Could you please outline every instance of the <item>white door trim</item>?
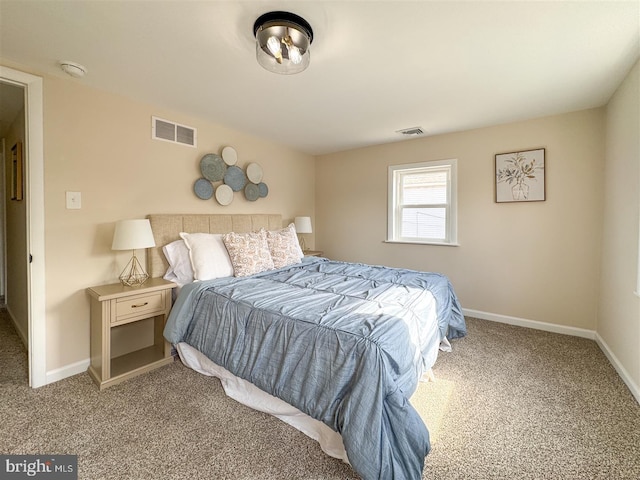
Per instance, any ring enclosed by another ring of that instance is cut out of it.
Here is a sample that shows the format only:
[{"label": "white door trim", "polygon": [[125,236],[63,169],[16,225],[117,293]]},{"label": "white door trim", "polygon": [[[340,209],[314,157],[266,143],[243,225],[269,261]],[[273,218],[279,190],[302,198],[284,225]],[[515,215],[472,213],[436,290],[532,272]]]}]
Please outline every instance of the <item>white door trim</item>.
[{"label": "white door trim", "polygon": [[26,125],[25,156],[28,160],[25,175],[25,199],[27,203],[27,245],[32,258],[27,274],[27,283],[29,359],[29,385],[34,388],[46,385],[46,320],[45,283],[44,182],[43,113],[43,78],[6,67],[0,65],[0,79],[8,83],[19,85],[25,87],[25,101]]}]

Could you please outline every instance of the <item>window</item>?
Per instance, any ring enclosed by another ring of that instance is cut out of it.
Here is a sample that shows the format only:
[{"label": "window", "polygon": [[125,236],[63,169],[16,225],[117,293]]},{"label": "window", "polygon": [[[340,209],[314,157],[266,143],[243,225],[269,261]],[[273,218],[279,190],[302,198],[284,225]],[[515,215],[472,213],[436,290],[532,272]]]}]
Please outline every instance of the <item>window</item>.
[{"label": "window", "polygon": [[425,243],[455,245],[457,241],[456,204],[456,179],[457,161],[453,159],[404,165],[389,166],[388,205],[388,236],[387,241],[394,242]]}]

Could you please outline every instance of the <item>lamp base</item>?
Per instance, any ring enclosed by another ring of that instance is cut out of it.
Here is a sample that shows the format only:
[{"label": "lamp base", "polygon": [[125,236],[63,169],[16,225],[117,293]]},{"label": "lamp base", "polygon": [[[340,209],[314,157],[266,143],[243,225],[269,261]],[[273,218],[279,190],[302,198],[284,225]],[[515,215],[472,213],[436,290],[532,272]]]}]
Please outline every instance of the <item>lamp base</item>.
[{"label": "lamp base", "polygon": [[119,277],[120,281],[124,286],[137,287],[142,285],[148,280],[149,276],[144,270],[139,262],[136,257],[134,253],[131,259],[127,265],[124,269]]},{"label": "lamp base", "polygon": [[303,236],[299,234],[298,235],[299,243],[302,250],[304,252],[307,250],[306,245],[306,243]]}]

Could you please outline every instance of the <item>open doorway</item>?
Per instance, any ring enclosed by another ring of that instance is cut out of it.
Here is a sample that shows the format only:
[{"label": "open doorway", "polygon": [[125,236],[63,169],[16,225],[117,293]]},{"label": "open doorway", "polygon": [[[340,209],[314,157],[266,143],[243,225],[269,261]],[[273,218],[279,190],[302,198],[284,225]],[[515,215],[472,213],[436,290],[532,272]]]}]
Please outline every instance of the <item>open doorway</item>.
[{"label": "open doorway", "polygon": [[0,215],[0,229],[2,233],[0,240],[1,251],[0,260],[0,295],[18,334],[28,350],[28,321],[27,278],[26,203],[24,199],[24,173],[25,161],[24,154],[26,134],[25,99],[25,87],[6,83],[0,83],[0,137],[2,141],[2,153],[3,163],[1,188],[2,192]]},{"label": "open doorway", "polygon": [[[20,240],[22,249],[17,251],[18,260],[24,267],[24,302],[29,363],[29,385],[34,388],[47,384],[46,356],[45,285],[44,210],[43,114],[43,78],[6,67],[0,66],[0,87],[11,86],[14,93],[16,88],[21,89],[24,109],[24,134],[18,147],[18,141],[5,142],[5,161],[11,161],[10,175],[14,176],[13,163],[15,158],[16,170],[21,167],[21,201],[13,188],[18,189],[18,182],[11,178],[3,183],[12,189],[10,199],[15,196],[16,208],[23,210],[22,226],[25,236]],[[3,232],[5,252],[8,243],[6,232]],[[7,288],[12,279],[8,279],[3,285],[10,294]],[[3,231],[8,219],[8,215],[3,219]],[[7,265],[3,265],[2,269],[4,277]]]}]

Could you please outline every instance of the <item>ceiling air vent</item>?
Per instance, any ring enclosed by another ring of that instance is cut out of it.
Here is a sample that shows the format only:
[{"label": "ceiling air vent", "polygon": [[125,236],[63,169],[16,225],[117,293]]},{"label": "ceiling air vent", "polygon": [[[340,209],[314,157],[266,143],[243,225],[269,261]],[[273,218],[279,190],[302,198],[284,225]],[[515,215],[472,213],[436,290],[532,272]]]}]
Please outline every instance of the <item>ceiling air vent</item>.
[{"label": "ceiling air vent", "polygon": [[417,136],[422,135],[426,133],[424,129],[421,127],[410,127],[412,128],[408,128],[396,131],[396,132],[406,136]]},{"label": "ceiling air vent", "polygon": [[197,136],[197,132],[195,128],[183,125],[156,117],[152,117],[152,139],[160,140],[196,147]]}]

